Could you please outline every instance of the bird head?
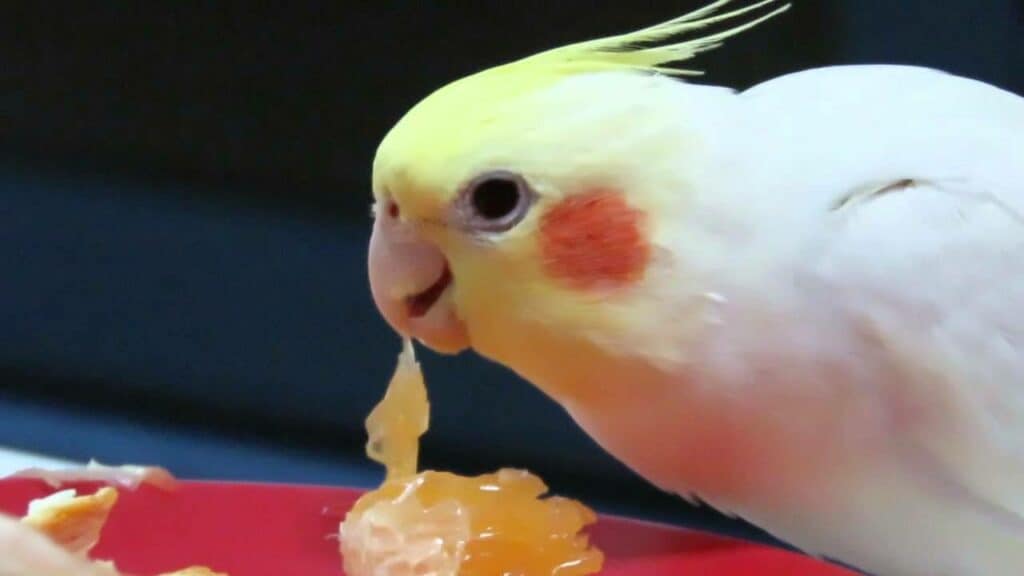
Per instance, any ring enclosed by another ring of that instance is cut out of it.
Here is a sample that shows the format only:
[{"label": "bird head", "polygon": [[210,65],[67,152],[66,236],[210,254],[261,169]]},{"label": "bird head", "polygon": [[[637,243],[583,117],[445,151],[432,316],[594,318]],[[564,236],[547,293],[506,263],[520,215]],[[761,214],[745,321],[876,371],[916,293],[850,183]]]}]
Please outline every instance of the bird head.
[{"label": "bird head", "polygon": [[666,66],[671,62],[684,61],[789,8],[787,4],[718,33],[670,44],[664,41],[718,22],[727,22],[775,2],[768,0],[723,13],[730,0],[721,0],[694,12],[642,30],[553,49],[459,79],[430,94],[405,114],[380,143],[373,166],[374,226],[369,253],[369,274],[373,297],[383,316],[396,331],[415,338],[437,351],[453,353],[469,347],[514,368],[525,349],[599,340],[642,332],[643,325],[659,321],[656,302],[665,295],[656,279],[674,264],[665,244],[678,214],[687,209],[705,143],[692,123],[702,92],[687,93],[677,77],[695,72]]}]

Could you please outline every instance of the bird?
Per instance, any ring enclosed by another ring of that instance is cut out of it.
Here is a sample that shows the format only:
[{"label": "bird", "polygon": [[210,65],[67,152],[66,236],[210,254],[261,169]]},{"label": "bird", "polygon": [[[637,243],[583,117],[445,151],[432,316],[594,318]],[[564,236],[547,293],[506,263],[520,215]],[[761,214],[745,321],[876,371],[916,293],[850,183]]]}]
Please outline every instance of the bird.
[{"label": "bird", "polygon": [[[406,112],[379,141],[372,167],[373,228],[366,257],[371,294],[382,317],[396,331],[443,355],[472,350],[539,388],[606,451],[660,489],[745,519],[798,549],[881,576],[1017,576],[1024,566],[1024,97],[987,83],[932,68],[887,64],[849,64],[794,71],[741,90],[699,82],[685,62],[783,14],[791,5],[770,0],[741,5],[719,0],[680,17],[632,32],[551,48],[441,84]],[[724,32],[697,32],[725,22]]]}]

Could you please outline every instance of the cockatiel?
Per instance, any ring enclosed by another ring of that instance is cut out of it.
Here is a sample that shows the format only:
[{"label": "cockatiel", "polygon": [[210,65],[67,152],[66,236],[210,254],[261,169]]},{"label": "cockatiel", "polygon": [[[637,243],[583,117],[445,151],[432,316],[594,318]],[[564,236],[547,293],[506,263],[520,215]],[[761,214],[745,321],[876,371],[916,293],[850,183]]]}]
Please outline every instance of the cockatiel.
[{"label": "cockatiel", "polygon": [[[444,353],[471,349],[515,371],[557,401],[605,449],[658,486],[746,519],[809,553],[825,556],[883,576],[1019,576],[1024,573],[1024,98],[980,82],[918,67],[878,65],[827,67],[782,76],[743,91],[684,82],[669,64],[685,60],[789,7],[768,0],[723,13],[724,1],[638,32],[556,48],[458,80],[427,96],[395,125],[380,144],[372,170],[376,218],[369,253],[369,281],[378,308],[394,329]],[[743,23],[722,33],[672,43],[679,34],[745,15]]]}]

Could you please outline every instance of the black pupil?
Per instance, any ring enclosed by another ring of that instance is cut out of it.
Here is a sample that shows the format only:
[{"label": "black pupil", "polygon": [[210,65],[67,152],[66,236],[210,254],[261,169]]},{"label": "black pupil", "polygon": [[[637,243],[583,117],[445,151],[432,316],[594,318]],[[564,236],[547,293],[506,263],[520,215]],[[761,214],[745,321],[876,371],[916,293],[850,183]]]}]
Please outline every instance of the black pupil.
[{"label": "black pupil", "polygon": [[520,201],[520,192],[518,184],[514,181],[501,178],[495,178],[480,182],[472,192],[472,205],[477,214],[483,218],[490,220],[501,220],[514,212]]}]

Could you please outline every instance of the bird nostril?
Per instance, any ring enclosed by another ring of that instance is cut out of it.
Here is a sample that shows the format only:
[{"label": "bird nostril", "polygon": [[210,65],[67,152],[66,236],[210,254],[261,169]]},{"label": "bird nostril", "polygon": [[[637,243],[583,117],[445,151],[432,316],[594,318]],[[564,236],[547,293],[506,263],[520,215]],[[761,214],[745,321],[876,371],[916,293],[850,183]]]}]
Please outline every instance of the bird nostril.
[{"label": "bird nostril", "polygon": [[400,210],[398,205],[393,200],[389,200],[387,210],[388,215],[393,219],[397,219],[400,215]]}]

